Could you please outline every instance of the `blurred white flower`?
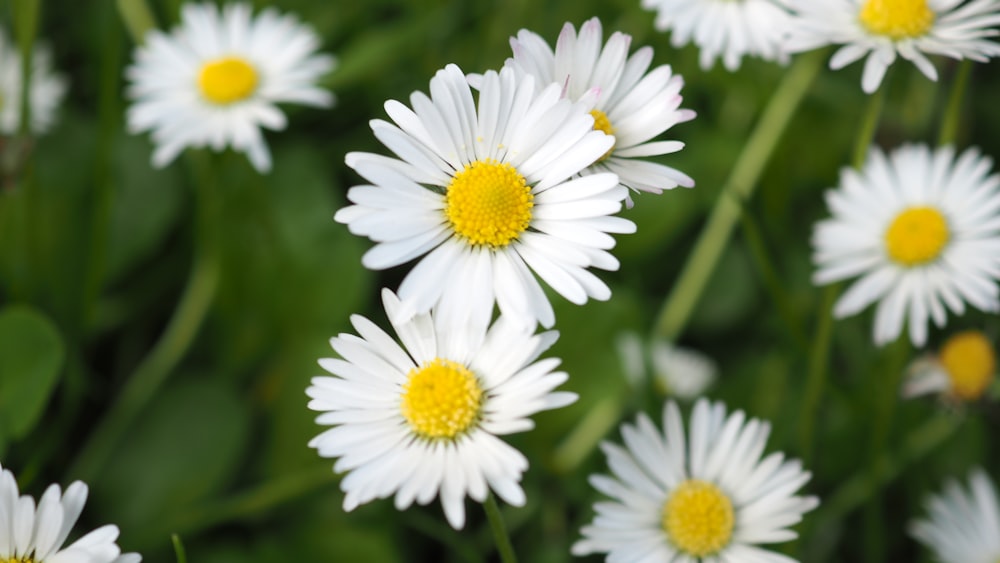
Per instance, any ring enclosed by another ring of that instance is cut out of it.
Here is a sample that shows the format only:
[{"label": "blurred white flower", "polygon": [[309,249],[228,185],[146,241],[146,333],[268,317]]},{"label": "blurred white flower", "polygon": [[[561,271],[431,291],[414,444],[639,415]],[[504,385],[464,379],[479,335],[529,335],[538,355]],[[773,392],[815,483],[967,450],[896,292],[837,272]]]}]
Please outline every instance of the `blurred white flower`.
[{"label": "blurred white flower", "polygon": [[997,34],[996,26],[1000,23],[1000,0],[787,0],[793,13],[786,48],[793,52],[806,51],[832,44],[843,45],[830,59],[830,68],[839,69],[867,56],[862,79],[862,89],[869,94],[878,89],[888,67],[895,61],[897,54],[910,61],[931,80],[937,81],[937,70],[924,54],[939,55],[982,62],[1000,54],[1000,44],[987,39]]},{"label": "blurred white flower", "polygon": [[58,485],[53,484],[48,487],[36,505],[34,498],[28,495],[20,495],[13,473],[0,467],[0,548],[0,561],[7,563],[139,563],[142,557],[135,553],[123,554],[115,542],[119,533],[117,526],[106,525],[90,532],[66,547],[63,546],[82,511],[88,494],[88,487],[80,481],[72,483],[63,493]]},{"label": "blurred white flower", "polygon": [[741,410],[727,416],[725,405],[701,399],[695,404],[687,434],[676,403],[669,401],[663,410],[663,430],[662,434],[645,414],[639,416],[636,425],[624,424],[621,430],[626,448],[610,443],[601,444],[613,476],[592,475],[589,483],[612,500],[595,503],[596,516],[591,524],[581,528],[583,537],[571,547],[575,556],[606,552],[609,561],[682,561],[690,563],[727,561],[790,562],[787,557],[756,546],[792,540],[798,535],[789,528],[820,503],[816,497],[794,495],[811,477],[798,460],[786,460],[780,452],[761,459],[770,430],[769,423],[747,418]]},{"label": "blurred white flower", "polygon": [[[64,96],[67,87],[65,79],[61,76],[53,73],[50,52],[47,46],[36,44],[32,51],[31,83],[29,89],[29,100],[31,120],[30,131],[35,134],[45,133],[55,121],[55,114]],[[0,28],[0,135],[11,135],[19,132],[21,123],[22,87],[22,55]]]},{"label": "blurred white flower", "polygon": [[456,65],[449,65],[430,80],[430,97],[418,91],[411,96],[412,108],[392,99],[384,107],[394,123],[376,119],[370,123],[377,138],[396,154],[396,158],[370,153],[348,153],[346,163],[371,184],[352,187],[346,196],[354,204],[339,210],[334,217],[354,232],[378,243],[362,257],[364,266],[380,270],[420,258],[398,288],[404,317],[431,311],[455,326],[469,322],[484,325],[492,318],[494,302],[508,319],[529,327],[554,325],[554,312],[535,274],[572,303],[610,299],[611,289],[589,269],[617,270],[619,263],[609,251],[616,243],[610,233],[631,233],[636,229],[633,222],[613,215],[620,210],[627,191],[612,173],[573,177],[612,147],[613,138],[593,129],[593,119],[583,106],[561,98],[558,84],[539,85],[531,76],[519,76],[511,68],[487,72],[482,78],[477,104],[464,74]]},{"label": "blurred white flower", "polygon": [[781,48],[783,38],[788,29],[790,16],[784,6],[784,0],[642,0],[643,9],[656,10],[657,14],[654,24],[657,30],[671,33],[671,44],[678,48],[692,42],[700,49],[700,66],[706,70],[713,66],[716,58],[721,58],[727,70],[734,71],[740,67],[743,56],[755,56],[768,61],[787,62],[787,57]]},{"label": "blurred white flower", "polygon": [[967,490],[954,479],[947,481],[942,493],[929,496],[925,502],[929,518],[912,521],[909,527],[910,534],[933,552],[936,559],[943,563],[995,563],[1000,560],[1000,506],[994,484],[982,469],[975,469],[970,473]]},{"label": "blurred white flower", "polygon": [[686,400],[690,400],[701,396],[715,380],[718,372],[716,363],[709,357],[695,350],[676,346],[666,341],[657,339],[650,343],[650,352],[653,375],[655,380],[667,394]]},{"label": "blurred white flower", "polygon": [[127,92],[133,103],[127,111],[128,127],[132,133],[151,131],[155,146],[152,163],[158,168],[167,165],[186,147],[209,147],[218,152],[228,146],[247,155],[253,166],[262,173],[271,170],[271,157],[260,128],[279,130],[286,126],[286,119],[275,103],[291,102],[328,108],[333,102],[332,94],[314,85],[318,78],[333,68],[334,58],[315,53],[320,41],[317,35],[291,15],[281,15],[271,7],[252,17],[250,4],[243,3],[227,4],[221,11],[213,4],[184,4],[180,24],[168,35],[157,30],[149,32],[135,54],[135,62],[125,71],[129,84]]},{"label": "blurred white flower", "polygon": [[816,224],[812,240],[817,270],[813,277],[816,284],[827,284],[861,275],[836,302],[833,315],[840,318],[858,313],[871,303],[878,302],[873,329],[874,342],[879,346],[897,339],[908,317],[910,341],[921,347],[927,340],[929,319],[942,328],[946,322],[946,307],[958,316],[964,314],[966,302],[983,311],[1000,311],[1000,195],[1000,176],[991,173],[992,160],[971,148],[956,157],[953,146],[931,149],[921,145],[905,145],[888,156],[873,147],[862,170],[842,169],[840,187],[825,193],[832,217]]},{"label": "blurred white flower", "polygon": [[563,89],[563,94],[573,101],[583,101],[594,118],[594,128],[614,136],[616,144],[582,172],[587,173],[609,171],[617,174],[621,184],[638,191],[656,193],[679,186],[692,187],[695,183],[689,176],[671,167],[648,161],[642,158],[675,153],[685,147],[681,141],[651,141],[675,125],[695,118],[692,110],[680,109],[683,78],[673,73],[669,65],[661,65],[648,72],[653,56],[652,48],[645,46],[628,56],[631,36],[618,32],[613,33],[602,47],[601,21],[595,17],[580,26],[579,36],[571,23],[565,24],[553,51],[543,38],[529,30],[521,30],[511,41],[513,57],[505,63],[519,72],[533,76],[541,84],[558,83]]},{"label": "blurred white flower", "polygon": [[552,391],[568,379],[566,373],[554,371],[560,360],[537,358],[557,340],[557,332],[528,333],[502,316],[489,328],[448,325],[429,314],[416,315],[406,322],[396,322],[400,301],[390,290],[383,290],[383,305],[402,345],[367,319],[355,314],[350,320],[360,336],[342,334],[330,340],[340,359],[322,359],[320,365],[335,376],[314,377],[308,391],[310,409],[322,412],[316,422],[333,426],[309,442],[321,456],[339,458],[333,470],[348,473],[341,482],[345,511],[375,499],[395,495],[396,509],[403,510],[415,501],[424,505],[439,496],[448,521],[456,530],[465,524],[465,495],[483,503],[490,488],[507,503],[522,507],[526,497],[518,482],[529,464],[525,456],[498,437],[534,428],[530,415],[570,404],[578,398],[574,393]]},{"label": "blurred white flower", "polygon": [[986,392],[996,375],[996,356],[994,346],[982,332],[971,330],[952,335],[941,347],[937,354],[924,356],[913,362],[908,370],[908,376],[902,388],[902,395],[907,398],[930,393],[938,393],[947,400],[954,402],[978,400]]}]

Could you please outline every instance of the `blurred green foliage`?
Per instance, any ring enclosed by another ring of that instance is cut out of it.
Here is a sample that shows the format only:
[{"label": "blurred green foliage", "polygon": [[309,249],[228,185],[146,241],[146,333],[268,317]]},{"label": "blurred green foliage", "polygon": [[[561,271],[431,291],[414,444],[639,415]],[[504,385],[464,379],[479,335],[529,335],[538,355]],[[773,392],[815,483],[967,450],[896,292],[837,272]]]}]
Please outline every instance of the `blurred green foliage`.
[{"label": "blurred green foliage", "polygon": [[[93,486],[82,528],[113,521],[123,529],[120,544],[152,563],[175,560],[169,534],[179,531],[191,561],[231,562],[316,561],[474,561],[494,556],[483,515],[470,506],[470,520],[460,534],[449,529],[435,504],[398,513],[384,500],[344,514],[331,463],[305,446],[318,431],[303,393],[320,357],[332,355],[326,339],[349,328],[348,315],[359,312],[385,324],[377,299],[379,287],[397,287],[404,269],[369,272],[359,262],[368,244],[331,220],[357,178],[342,162],[348,150],[383,151],[368,129],[368,120],[383,117],[382,102],[425,89],[434,71],[453,61],[469,73],[499,67],[509,54],[507,38],[525,27],[554,42],[563,23],[601,16],[606,34],[618,29],[657,49],[654,64],[669,64],[686,78],[685,105],[700,117],[667,133],[688,146],[662,160],[696,178],[697,188],[639,197],[626,215],[638,224],[638,233],[619,238],[620,271],[602,275],[614,288],[612,301],[577,307],[554,298],[561,338],[549,354],[562,358],[578,403],[536,417],[537,429],[510,439],[532,462],[524,481],[528,506],[503,509],[517,550],[526,562],[563,562],[598,496],[585,482],[586,475],[607,470],[594,446],[601,438],[620,440],[617,430],[585,437],[571,467],[554,462],[575,430],[608,397],[626,420],[643,410],[658,416],[663,400],[648,382],[627,384],[613,344],[620,331],[647,333],[760,110],[784,72],[777,66],[747,59],[738,73],[699,69],[695,48],[672,49],[636,0],[526,1],[407,0],[356,2],[274,1],[315,28],[340,64],[325,82],[339,99],[331,111],[289,107],[289,130],[266,134],[276,162],[272,174],[258,177],[240,155],[226,153],[212,160],[219,172],[211,221],[218,235],[222,278],[210,312],[182,363],[128,429]],[[0,455],[28,491],[38,494],[48,482],[68,483],[81,446],[142,357],[152,348],[177,304],[195,254],[195,172],[188,158],[154,171],[148,138],[124,133],[122,71],[133,47],[111,1],[83,7],[43,1],[40,31],[72,85],[56,129],[40,139],[19,181],[0,192]],[[718,359],[722,377],[709,394],[774,423],[768,450],[802,456],[797,431],[811,339],[821,313],[821,291],[812,286],[809,237],[813,222],[827,214],[821,196],[847,162],[866,99],[860,89],[859,64],[840,72],[823,71],[789,128],[745,212],[757,229],[756,245],[739,229],[698,304],[683,342]],[[1000,417],[995,403],[974,407],[941,439],[924,432],[941,407],[928,400],[899,403],[888,420],[872,420],[912,353],[870,344],[871,312],[834,324],[830,378],[819,415],[808,491],[828,500],[854,479],[862,488],[807,516],[800,540],[777,548],[804,561],[915,561],[925,557],[903,531],[925,493],[977,463],[995,471],[1000,461],[990,436]],[[933,142],[955,64],[937,60],[942,82],[931,83],[905,64],[894,70],[877,141],[888,148],[905,141]],[[958,139],[1000,156],[1000,108],[989,93],[1000,90],[997,63],[977,66]],[[781,316],[759,265],[762,251],[776,276],[790,316]],[[973,314],[949,322],[1000,334],[998,317]],[[161,27],[176,22],[179,0],[150,3]],[[883,457],[895,470],[886,483],[867,480],[869,466]],[[0,24],[9,29],[13,0],[0,0]]]}]

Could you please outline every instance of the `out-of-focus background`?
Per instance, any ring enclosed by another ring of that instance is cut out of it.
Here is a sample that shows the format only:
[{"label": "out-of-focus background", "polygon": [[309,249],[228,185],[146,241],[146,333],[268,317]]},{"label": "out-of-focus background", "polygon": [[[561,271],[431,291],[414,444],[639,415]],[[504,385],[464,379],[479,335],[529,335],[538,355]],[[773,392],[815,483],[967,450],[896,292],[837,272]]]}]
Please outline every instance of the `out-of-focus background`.
[{"label": "out-of-focus background", "polygon": [[[406,268],[371,273],[359,261],[370,245],[331,219],[358,178],[344,163],[345,152],[360,150],[386,153],[367,127],[388,98],[405,102],[448,62],[474,73],[501,66],[510,53],[508,38],[527,27],[554,44],[562,25],[599,16],[607,36],[616,29],[655,49],[654,65],[668,64],[685,77],[684,104],[699,116],[668,131],[664,138],[685,141],[685,150],[658,160],[692,175],[697,187],[635,197],[635,208],[621,212],[639,226],[636,234],[618,237],[619,272],[598,274],[612,286],[613,299],[577,307],[553,296],[560,339],[548,355],[562,358],[577,404],[536,416],[535,430],[508,438],[532,463],[524,478],[528,506],[504,509],[516,549],[524,562],[563,563],[598,497],[585,476],[608,470],[596,444],[602,439],[620,441],[616,423],[645,410],[657,419],[665,397],[649,379],[627,380],[614,342],[627,330],[647,336],[728,173],[786,68],[747,58],[736,73],[699,68],[696,47],[673,48],[636,0],[409,0],[352,2],[291,0],[253,3],[295,13],[323,36],[323,50],[338,57],[338,68],[323,80],[338,98],[332,110],[287,106],[288,130],[265,133],[275,159],[272,173],[258,176],[240,153],[187,155],[161,171],[150,167],[151,141],[125,132],[123,74],[135,49],[113,2],[42,1],[39,33],[71,87],[54,128],[31,147],[31,160],[18,178],[4,178],[0,196],[0,373],[0,462],[17,474],[23,491],[38,496],[49,483],[85,478],[92,490],[77,533],[110,522],[121,527],[120,545],[151,563],[174,561],[169,534],[180,534],[191,561],[217,563],[293,561],[477,561],[496,557],[482,511],[470,503],[465,530],[451,531],[436,503],[398,513],[389,501],[377,501],[345,514],[332,463],[305,446],[319,431],[304,392],[320,358],[332,355],[327,339],[349,328],[349,315],[362,313],[388,328],[377,299],[380,287],[397,288]],[[812,286],[809,238],[813,223],[827,214],[821,195],[848,163],[867,96],[860,91],[861,62],[841,71],[822,71],[783,137],[680,342],[716,359],[720,378],[706,394],[774,424],[767,450],[805,458],[814,478],[804,489],[824,501],[798,528],[801,539],[775,548],[802,561],[927,561],[927,556],[904,531],[926,492],[980,464],[996,478],[1000,457],[991,439],[1000,413],[992,401],[949,415],[933,398],[898,403],[887,420],[874,416],[900,379],[896,372],[918,353],[899,346],[876,349],[870,340],[871,311],[834,324],[829,377],[813,441],[799,436],[804,383],[824,293]],[[197,159],[211,158],[220,172],[207,221],[217,232],[220,256],[219,287],[193,343],[99,465],[80,471],[80,454],[134,370],[159,339],[183,292],[196,255],[195,171]],[[956,64],[936,59],[941,82],[931,83],[907,63],[894,65],[876,142],[889,149],[905,142],[934,142]],[[979,145],[987,155],[1000,156],[1000,66],[976,64],[962,114],[958,146]],[[998,317],[971,313],[948,324],[999,333]],[[176,23],[180,1],[150,2],[161,29]],[[0,0],[0,25],[10,35],[14,0]],[[32,374],[28,391],[13,395],[14,371]],[[947,333],[931,331],[934,345]]]}]

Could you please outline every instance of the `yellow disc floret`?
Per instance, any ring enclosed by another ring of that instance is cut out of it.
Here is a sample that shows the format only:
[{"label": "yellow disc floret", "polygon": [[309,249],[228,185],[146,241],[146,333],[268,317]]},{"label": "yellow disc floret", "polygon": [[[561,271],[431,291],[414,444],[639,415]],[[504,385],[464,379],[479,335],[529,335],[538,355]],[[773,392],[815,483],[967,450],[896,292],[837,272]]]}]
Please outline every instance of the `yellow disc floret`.
[{"label": "yellow disc floret", "polygon": [[36,563],[33,557],[24,556],[22,557],[14,557],[0,558],[0,563]]},{"label": "yellow disc floret", "polygon": [[921,265],[936,260],[950,239],[950,233],[946,219],[939,210],[929,207],[911,207],[901,212],[892,222],[885,233],[886,252],[892,260],[903,266],[909,267]]},{"label": "yellow disc floret", "polygon": [[[594,119],[593,130],[601,131],[608,135],[614,135],[615,131],[608,117],[603,111],[596,109],[590,111],[590,113]],[[596,161],[600,162],[607,159],[614,152],[614,144],[613,146]]]},{"label": "yellow disc floret", "polygon": [[444,212],[449,223],[456,234],[472,245],[498,248],[507,246],[526,230],[532,217],[533,196],[523,176],[511,165],[489,159],[470,163],[455,175],[447,188]]},{"label": "yellow disc floret", "polygon": [[207,62],[203,65],[198,77],[198,86],[204,98],[213,103],[220,105],[226,105],[241,101],[251,96],[257,88],[259,77],[254,67],[244,59],[237,57],[224,57]]},{"label": "yellow disc floret", "polygon": [[731,539],[734,526],[734,513],[731,501],[718,487],[705,481],[690,479],[677,486],[670,495],[663,507],[662,525],[671,543],[678,549],[691,556],[702,557],[716,553],[725,547]]},{"label": "yellow disc floret", "polygon": [[410,371],[402,392],[401,412],[415,434],[428,439],[453,439],[469,431],[479,419],[484,393],[475,375],[464,365],[448,360],[437,358]]},{"label": "yellow disc floret", "polygon": [[996,370],[996,357],[994,347],[980,331],[964,331],[953,336],[946,341],[939,351],[939,360],[950,378],[952,395],[964,400],[977,400],[993,380]]},{"label": "yellow disc floret", "polygon": [[894,40],[898,40],[923,36],[929,31],[935,21],[935,13],[929,8],[926,0],[867,0],[863,6],[859,16],[862,25],[871,33],[888,37]]}]

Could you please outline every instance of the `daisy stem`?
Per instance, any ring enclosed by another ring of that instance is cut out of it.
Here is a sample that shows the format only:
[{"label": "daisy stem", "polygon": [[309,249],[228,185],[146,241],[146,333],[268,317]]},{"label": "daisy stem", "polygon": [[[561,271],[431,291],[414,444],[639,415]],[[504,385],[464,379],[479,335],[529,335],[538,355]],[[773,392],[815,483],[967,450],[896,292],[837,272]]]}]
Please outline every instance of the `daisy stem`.
[{"label": "daisy stem", "polygon": [[956,139],[961,116],[962,105],[970,78],[972,65],[972,61],[964,58],[959,65],[957,73],[954,79],[940,127],[938,144],[943,146],[954,143]]},{"label": "daisy stem", "polygon": [[786,74],[772,96],[731,171],[702,232],[677,281],[660,312],[655,327],[656,334],[670,341],[676,341],[684,329],[705,285],[729,239],[736,222],[740,216],[740,202],[748,200],[752,194],[757,182],[787,126],[823,64],[825,51],[816,51],[799,57]]},{"label": "daisy stem", "polygon": [[814,449],[814,437],[816,422],[819,416],[821,399],[826,386],[833,320],[832,309],[833,303],[840,290],[839,284],[826,286],[823,292],[815,334],[809,356],[806,386],[800,412],[799,433],[799,445],[801,458],[807,467],[811,466]]},{"label": "daisy stem", "polygon": [[155,19],[145,0],[116,0],[117,7],[125,26],[137,45],[141,45],[148,31],[157,28]]},{"label": "daisy stem", "polygon": [[516,563],[517,559],[508,534],[507,529],[498,505],[492,492],[489,492],[483,504],[495,541],[500,558],[503,563]]},{"label": "daisy stem", "polygon": [[216,187],[213,167],[206,154],[191,154],[197,178],[196,192],[198,197],[197,222],[198,246],[195,252],[195,260],[182,296],[166,328],[146,357],[138,364],[117,400],[105,415],[81,450],[70,474],[84,481],[94,481],[123,435],[186,353],[201,325],[215,296],[219,277],[219,265],[213,223],[217,214],[213,192]]},{"label": "daisy stem", "polygon": [[31,116],[30,97],[33,66],[33,50],[37,31],[40,6],[40,0],[19,0],[13,3],[18,47],[21,55],[21,89],[19,135],[22,139],[27,139],[31,131]]},{"label": "daisy stem", "polygon": [[888,81],[884,79],[881,87],[870,95],[862,120],[862,124],[858,131],[853,155],[852,164],[856,169],[860,169],[864,163],[875,135],[884,104],[885,93],[888,88]]},{"label": "daisy stem", "polygon": [[174,533],[175,534],[171,534],[171,540],[174,550],[177,563],[187,563],[186,552],[182,542],[178,534]]}]

